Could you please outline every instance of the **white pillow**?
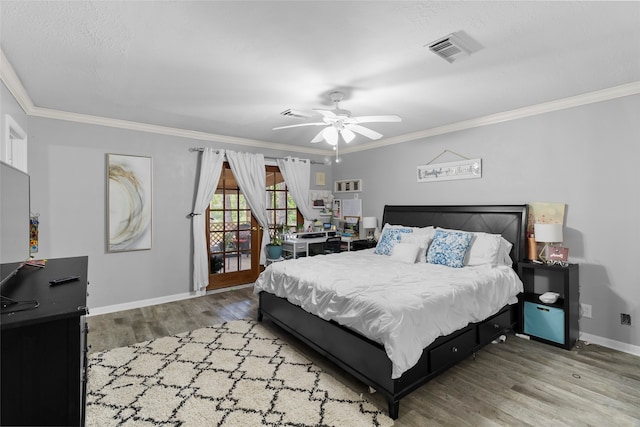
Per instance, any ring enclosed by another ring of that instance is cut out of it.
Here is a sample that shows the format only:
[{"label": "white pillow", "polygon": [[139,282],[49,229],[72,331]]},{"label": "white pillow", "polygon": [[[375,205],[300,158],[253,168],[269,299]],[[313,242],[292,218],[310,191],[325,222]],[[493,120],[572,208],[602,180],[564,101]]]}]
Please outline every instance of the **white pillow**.
[{"label": "white pillow", "polygon": [[[482,232],[471,232],[474,236],[471,242],[471,245],[465,259],[464,265],[468,266],[489,265],[494,266],[501,265],[512,266],[513,264],[509,254],[513,245],[499,234],[493,234]],[[450,229],[441,229],[448,231],[461,231]]]},{"label": "white pillow", "polygon": [[502,237],[501,238],[501,245],[498,253],[497,260],[497,265],[513,266],[513,262],[510,256],[510,252],[513,246],[513,244]]},{"label": "white pillow", "polygon": [[385,222],[382,232],[375,249],[374,253],[381,255],[389,255],[393,252],[393,247],[399,242],[403,236],[410,235],[428,235],[432,237],[436,230],[432,226],[424,227],[416,227],[397,225],[392,225]]},{"label": "white pillow", "polygon": [[488,264],[493,266],[497,265],[501,246],[501,236],[499,235],[480,232],[475,232],[465,261],[465,265],[471,266],[475,266]]},{"label": "white pillow", "polygon": [[430,232],[416,232],[409,234],[405,234],[401,236],[400,243],[405,244],[413,244],[419,246],[419,251],[417,255],[416,262],[426,263],[426,254],[429,246],[433,238],[433,233],[435,233],[435,229],[431,228]]},{"label": "white pillow", "polygon": [[390,256],[391,258],[404,263],[411,264],[415,263],[417,259],[418,255],[420,251],[420,246],[416,244],[399,242],[393,246],[393,250]]}]

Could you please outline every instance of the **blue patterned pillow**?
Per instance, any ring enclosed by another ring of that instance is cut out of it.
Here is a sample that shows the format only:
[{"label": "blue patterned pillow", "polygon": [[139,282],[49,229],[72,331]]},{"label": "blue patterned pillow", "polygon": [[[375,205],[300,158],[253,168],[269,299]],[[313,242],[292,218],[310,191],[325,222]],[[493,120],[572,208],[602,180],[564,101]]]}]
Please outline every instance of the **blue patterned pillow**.
[{"label": "blue patterned pillow", "polygon": [[383,229],[382,234],[377,244],[374,254],[384,255],[388,256],[392,254],[394,246],[400,241],[403,233],[412,233],[413,231],[410,227],[395,226],[385,224]]},{"label": "blue patterned pillow", "polygon": [[473,235],[472,233],[446,231],[437,229],[427,254],[427,263],[438,264],[456,268],[460,268],[464,266],[464,262],[465,256],[469,248]]}]

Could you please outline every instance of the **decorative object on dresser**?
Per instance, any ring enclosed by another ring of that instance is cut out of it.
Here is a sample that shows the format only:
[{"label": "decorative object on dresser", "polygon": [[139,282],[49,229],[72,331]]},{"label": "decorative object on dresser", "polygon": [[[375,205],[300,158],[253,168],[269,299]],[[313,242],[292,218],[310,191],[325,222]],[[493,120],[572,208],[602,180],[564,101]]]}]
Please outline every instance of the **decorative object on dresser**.
[{"label": "decorative object on dresser", "polygon": [[[86,378],[87,331],[84,318],[88,311],[86,307],[87,287],[87,257],[51,259],[41,265],[29,265],[24,267],[2,287],[3,295],[15,300],[39,300],[39,306],[35,309],[2,315],[1,324],[1,421],[1,425],[54,425],[75,426],[84,425]],[[78,280],[70,280],[55,286],[49,284],[55,280],[75,276]],[[3,264],[1,269],[10,268],[7,264]]]},{"label": "decorative object on dresser", "polygon": [[[569,264],[565,267],[529,262],[520,262],[517,267],[524,286],[521,314],[522,332],[532,339],[563,348],[569,350],[575,345],[579,335],[579,325],[578,321],[580,312],[579,295],[579,264]],[[557,294],[556,300],[550,299],[545,302],[546,296]]]},{"label": "decorative object on dresser", "polygon": [[[448,334],[444,334],[425,346],[411,346],[412,357],[417,353],[417,362],[405,368],[395,354],[393,363],[380,342],[366,337],[352,327],[343,326],[336,321],[327,321],[305,309],[291,302],[292,295],[282,299],[267,289],[277,285],[284,268],[271,268],[263,273],[254,286],[259,295],[259,320],[266,317],[364,383],[375,389],[388,400],[389,414],[394,419],[398,417],[400,399],[454,364],[464,359],[514,326],[518,320],[517,294],[523,288],[512,266],[512,260],[519,261],[524,258],[527,205],[505,206],[385,206],[383,224],[399,224],[424,230],[440,227],[482,234],[492,235],[490,240],[501,241],[499,252],[485,266],[473,271],[474,278],[479,272],[499,271],[510,281],[508,304],[494,302],[497,306],[494,312],[493,307],[476,321],[464,321],[466,325]],[[384,292],[383,286],[389,275],[408,270],[418,274],[424,269],[433,268],[418,262],[411,266],[403,263],[401,270],[392,270],[400,265],[394,259],[368,252],[345,252],[334,257],[344,257],[343,263],[333,263],[332,270],[324,265],[333,259],[293,260],[286,270],[298,270],[302,273],[310,268],[321,266],[323,281],[335,279],[335,271],[339,264],[349,265],[350,273],[337,275],[345,280],[354,274],[354,262],[366,267],[378,265],[374,274],[384,276],[376,285],[377,292]],[[382,257],[377,259],[365,263],[365,257]],[[355,276],[352,285],[357,287],[360,282]],[[490,286],[479,286],[484,293]],[[331,276],[323,272],[328,269],[333,271]],[[295,280],[296,275],[288,276],[287,280]],[[489,264],[499,262],[497,269]],[[457,269],[465,275],[465,268]],[[494,286],[490,279],[485,284]],[[409,349],[395,348],[401,352]]]},{"label": "decorative object on dresser", "polygon": [[275,336],[262,325],[252,321],[237,320],[180,334],[93,354],[89,360],[89,374],[87,404],[87,424],[96,426],[117,425],[141,425],[240,426],[292,425],[301,426],[372,426],[389,427],[394,423],[372,404],[322,370],[291,346]]}]

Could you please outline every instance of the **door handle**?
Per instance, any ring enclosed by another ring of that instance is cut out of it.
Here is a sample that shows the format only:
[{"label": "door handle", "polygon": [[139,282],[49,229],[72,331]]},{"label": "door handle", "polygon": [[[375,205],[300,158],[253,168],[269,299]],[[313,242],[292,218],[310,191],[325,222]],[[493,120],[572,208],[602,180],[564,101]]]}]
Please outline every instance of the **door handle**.
[{"label": "door handle", "polygon": [[258,227],[251,227],[251,231],[258,231]]}]

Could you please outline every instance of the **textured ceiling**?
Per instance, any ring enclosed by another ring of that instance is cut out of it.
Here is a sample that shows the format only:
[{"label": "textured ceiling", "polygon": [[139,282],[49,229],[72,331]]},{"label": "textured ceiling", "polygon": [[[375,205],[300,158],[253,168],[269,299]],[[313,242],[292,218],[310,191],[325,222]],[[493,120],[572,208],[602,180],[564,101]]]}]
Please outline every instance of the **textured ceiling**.
[{"label": "textured ceiling", "polygon": [[[537,2],[257,1],[1,1],[0,46],[36,107],[246,139],[308,148],[319,127],[306,127],[273,131],[272,127],[303,123],[303,119],[280,116],[288,108],[304,111],[331,106],[327,93],[340,88],[348,95],[340,105],[358,115],[398,114],[403,123],[375,123],[366,125],[390,138],[411,139],[410,135],[446,125],[640,81],[640,2]],[[424,45],[453,32],[473,40],[475,53],[451,64],[429,52]],[[350,145],[370,144],[369,140],[359,135]],[[322,142],[313,148],[330,148]],[[318,121],[318,115],[305,121]]]}]

